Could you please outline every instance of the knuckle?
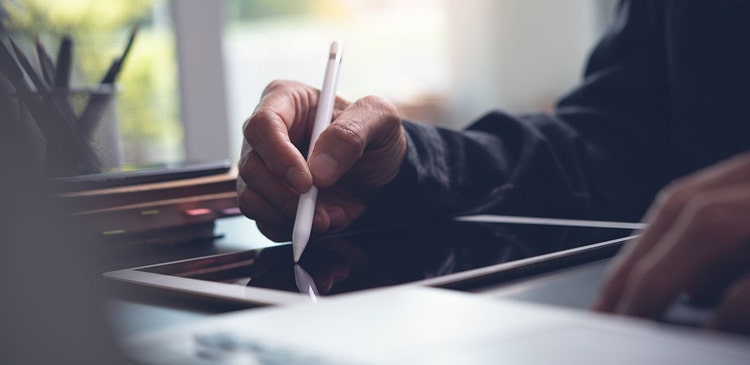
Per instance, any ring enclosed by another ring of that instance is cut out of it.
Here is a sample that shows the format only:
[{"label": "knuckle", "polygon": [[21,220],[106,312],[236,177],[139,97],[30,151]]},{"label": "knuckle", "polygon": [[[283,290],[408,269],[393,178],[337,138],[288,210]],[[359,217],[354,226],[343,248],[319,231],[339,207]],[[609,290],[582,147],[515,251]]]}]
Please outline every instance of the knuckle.
[{"label": "knuckle", "polygon": [[[287,80],[278,80],[278,79],[270,82],[263,91],[261,99],[262,100],[261,104],[264,104],[264,100],[272,103],[281,100],[289,100],[289,97],[294,98],[302,96],[309,96],[311,88],[305,84],[297,81]],[[269,101],[273,98],[273,102]]]},{"label": "knuckle", "polygon": [[717,224],[721,224],[727,220],[727,209],[722,204],[698,195],[691,200],[687,205],[686,209],[691,213],[695,222],[700,223],[701,226],[716,226]]},{"label": "knuckle", "polygon": [[269,83],[266,87],[263,92],[263,96],[264,95],[277,91],[282,90],[282,91],[287,89],[291,87],[292,81],[286,80],[275,79],[270,82]]},{"label": "knuckle", "polygon": [[244,177],[249,178],[247,174],[264,165],[272,171],[279,173],[285,169],[288,162],[287,157],[284,153],[286,147],[281,141],[283,140],[281,127],[271,121],[274,115],[272,111],[267,111],[264,109],[257,112],[251,119],[245,132],[245,137],[252,150],[247,156],[244,167],[241,171]]},{"label": "knuckle", "polygon": [[367,148],[393,147],[401,145],[405,148],[406,141],[400,113],[395,105],[386,99],[376,96],[368,96],[362,99],[364,104],[366,104],[365,110],[368,116],[372,117],[370,123],[374,123],[368,129],[371,131],[367,141],[368,145]]},{"label": "knuckle", "polygon": [[261,105],[255,110],[251,116],[245,123],[244,134],[245,138],[252,147],[257,147],[258,142],[262,141],[261,137],[271,128],[271,122],[275,119],[276,113],[269,107]]},{"label": "knuckle", "polygon": [[[736,220],[732,211],[722,202],[700,196],[696,196],[689,204],[687,208],[691,217],[690,226],[691,234],[695,235],[711,242],[716,245],[724,245],[733,244],[742,238],[740,236],[744,230],[736,224]],[[704,241],[702,239],[696,241]]]},{"label": "knuckle", "polygon": [[247,189],[247,185],[242,177],[243,176],[238,176],[236,180],[236,190],[238,194],[239,195],[240,195]]},{"label": "knuckle", "polygon": [[368,95],[358,100],[358,103],[365,105],[368,107],[376,109],[381,109],[391,104],[388,100],[382,97],[374,95]]},{"label": "knuckle", "polygon": [[400,114],[396,106],[387,99],[376,95],[368,95],[359,100],[358,101],[359,105],[376,113],[381,116],[381,119],[392,121],[400,121]]},{"label": "knuckle", "polygon": [[742,171],[749,171],[750,169],[750,151],[746,151],[738,155],[731,159],[737,164],[736,168]]},{"label": "knuckle", "polygon": [[248,126],[252,118],[252,113],[251,116],[246,119],[243,123],[242,125],[242,129],[243,135],[248,128]]},{"label": "knuckle", "polygon": [[670,184],[660,191],[657,197],[657,200],[662,209],[668,212],[676,213],[682,210],[690,199],[691,199],[694,192],[692,190],[684,181],[678,180]]},{"label": "knuckle", "polygon": [[360,155],[364,149],[367,139],[358,124],[352,122],[332,123],[328,132],[330,137],[334,139],[336,143],[335,146],[343,153],[349,155]]},{"label": "knuckle", "polygon": [[237,164],[238,169],[239,168],[243,168],[242,167],[249,156],[253,153],[253,149],[247,141],[243,141],[243,142],[240,153],[240,158]]}]

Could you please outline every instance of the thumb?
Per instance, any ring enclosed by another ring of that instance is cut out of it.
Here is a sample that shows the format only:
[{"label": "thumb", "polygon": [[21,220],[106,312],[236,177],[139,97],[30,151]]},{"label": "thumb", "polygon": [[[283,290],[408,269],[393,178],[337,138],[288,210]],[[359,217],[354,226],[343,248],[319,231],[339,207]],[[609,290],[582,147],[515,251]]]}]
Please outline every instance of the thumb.
[{"label": "thumb", "polygon": [[321,187],[329,187],[335,184],[356,162],[363,154],[367,141],[367,128],[363,125],[352,120],[334,122],[322,132],[308,161],[309,167],[313,177],[314,185]]},{"label": "thumb", "polygon": [[315,185],[322,188],[333,186],[340,178],[348,172],[363,155],[365,151],[370,145],[381,143],[385,136],[394,134],[389,132],[391,128],[400,128],[400,117],[395,106],[381,98],[369,96],[359,100],[341,112],[328,128],[323,131],[319,137],[310,157],[308,163]]}]

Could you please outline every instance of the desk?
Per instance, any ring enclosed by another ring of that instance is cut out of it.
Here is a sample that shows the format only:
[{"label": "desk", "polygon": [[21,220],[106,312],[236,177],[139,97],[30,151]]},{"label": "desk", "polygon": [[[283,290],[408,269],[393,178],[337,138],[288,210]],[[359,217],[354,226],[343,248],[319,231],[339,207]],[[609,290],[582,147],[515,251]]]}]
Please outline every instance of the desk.
[{"label": "desk", "polygon": [[[549,304],[580,309],[588,308],[596,295],[603,275],[609,262],[607,258],[549,272],[500,284],[483,280],[483,284],[464,289],[479,296]],[[156,330],[166,330],[173,326],[189,324],[207,318],[211,315],[239,309],[215,304],[199,304],[192,300],[171,299],[164,295],[146,296],[119,293],[108,301],[109,313],[118,335],[125,336],[147,333]],[[273,245],[274,243],[261,236],[251,221],[241,217],[219,220],[215,231],[222,236],[211,244],[185,251],[180,248],[176,254],[189,256],[203,250],[203,254],[229,252]],[[328,314],[328,318],[340,318],[340,313],[348,313],[354,317],[341,321],[349,323],[360,317],[362,303],[358,303],[354,311],[337,311]],[[296,310],[300,308],[280,308],[274,313],[285,313],[273,318],[265,325],[254,328],[270,328],[269,323],[278,324],[289,312],[278,312],[288,310]],[[649,324],[644,333],[657,335],[668,328]],[[222,316],[215,319],[228,318],[232,319],[238,316],[250,316],[263,315],[259,310],[234,314],[230,317]],[[491,305],[515,305],[509,301],[482,301]],[[158,354],[165,353],[161,343],[152,346]],[[657,356],[665,351],[660,346],[651,346]],[[194,340],[191,333],[182,332],[182,336],[188,339],[191,345]],[[533,343],[531,352],[523,350],[525,354],[536,353],[537,343]],[[692,336],[700,332],[688,328],[685,332]],[[439,311],[439,318],[445,318],[445,312]],[[172,339],[172,332],[162,337]],[[608,352],[600,349],[599,353],[607,356]],[[429,323],[439,323],[433,317]],[[144,257],[143,260],[153,260],[153,257]],[[622,351],[629,346],[619,345]],[[583,318],[581,311],[574,314]],[[470,296],[460,296],[460,298],[470,298]],[[368,310],[377,310],[371,306]],[[443,290],[439,295],[446,295]],[[433,310],[426,313],[437,313]],[[488,349],[496,347],[491,346],[483,349]]]}]

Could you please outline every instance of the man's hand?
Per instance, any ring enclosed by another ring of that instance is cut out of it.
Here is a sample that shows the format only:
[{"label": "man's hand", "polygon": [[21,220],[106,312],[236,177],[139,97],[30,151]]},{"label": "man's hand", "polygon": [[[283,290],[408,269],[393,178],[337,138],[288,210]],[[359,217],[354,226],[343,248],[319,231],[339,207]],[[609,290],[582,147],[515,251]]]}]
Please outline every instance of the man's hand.
[{"label": "man's hand", "polygon": [[274,81],[267,86],[260,103],[244,126],[244,140],[239,167],[238,190],[240,208],[244,215],[255,220],[260,231],[273,240],[282,241],[290,238],[299,195],[307,191],[314,185],[320,188],[313,225],[313,233],[343,228],[362,214],[377,191],[395,178],[405,155],[406,140],[399,113],[394,105],[378,97],[369,96],[351,103],[337,97],[331,125],[322,132],[308,161],[302,156],[307,152],[319,91],[303,84],[289,81]]},{"label": "man's hand", "polygon": [[709,326],[734,331],[750,333],[750,153],[745,153],[675,182],[662,191],[644,219],[650,224],[636,242],[626,248],[616,259],[593,309],[601,311],[645,317],[657,317],[683,292],[695,297],[707,294],[720,297],[718,306]]}]

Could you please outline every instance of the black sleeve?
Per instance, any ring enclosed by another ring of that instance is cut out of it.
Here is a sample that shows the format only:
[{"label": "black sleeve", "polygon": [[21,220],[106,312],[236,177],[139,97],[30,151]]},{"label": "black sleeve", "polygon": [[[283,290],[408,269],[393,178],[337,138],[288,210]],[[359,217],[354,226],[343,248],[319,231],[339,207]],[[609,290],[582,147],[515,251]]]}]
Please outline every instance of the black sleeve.
[{"label": "black sleeve", "polygon": [[445,215],[484,213],[631,220],[639,219],[657,191],[674,175],[669,164],[670,158],[661,143],[664,139],[668,97],[667,90],[661,2],[646,0],[634,0],[621,2],[615,22],[591,55],[582,84],[561,101],[553,114],[513,116],[498,112],[489,113],[465,130],[457,131],[404,121],[408,142],[407,155],[399,175],[382,193],[365,216],[395,219],[417,218],[432,214]]}]

